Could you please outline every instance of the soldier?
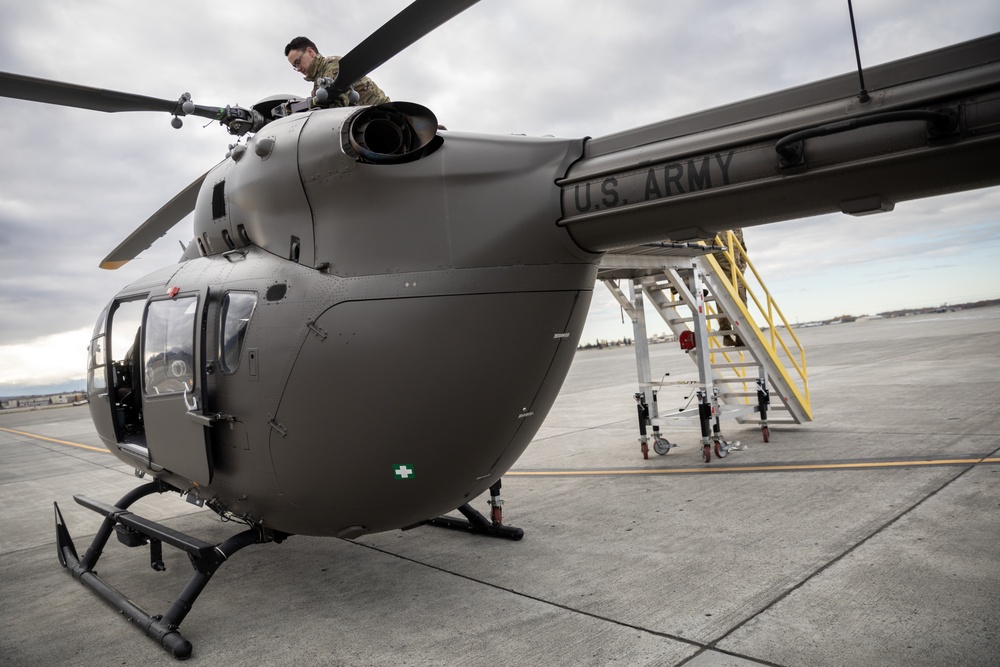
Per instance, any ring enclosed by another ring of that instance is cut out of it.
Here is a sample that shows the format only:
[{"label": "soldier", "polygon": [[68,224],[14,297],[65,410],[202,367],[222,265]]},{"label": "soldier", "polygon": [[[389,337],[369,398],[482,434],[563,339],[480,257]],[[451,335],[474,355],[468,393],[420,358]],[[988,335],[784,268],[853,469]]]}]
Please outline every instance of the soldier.
[{"label": "soldier", "polygon": [[[296,71],[304,75],[305,80],[313,82],[312,96],[315,96],[318,89],[317,80],[324,77],[336,78],[339,71],[339,56],[322,57],[313,41],[301,36],[294,39],[283,49],[288,61]],[[352,84],[360,98],[353,105],[371,105],[389,102],[389,98],[367,75]],[[342,93],[330,101],[330,106],[350,106],[348,94]]]}]

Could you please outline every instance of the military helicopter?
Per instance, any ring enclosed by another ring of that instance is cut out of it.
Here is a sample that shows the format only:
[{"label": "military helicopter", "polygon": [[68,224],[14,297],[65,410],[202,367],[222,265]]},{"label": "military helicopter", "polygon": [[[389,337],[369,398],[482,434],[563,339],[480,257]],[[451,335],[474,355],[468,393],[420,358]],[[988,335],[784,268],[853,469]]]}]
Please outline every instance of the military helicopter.
[{"label": "military helicopter", "polygon": [[[836,211],[857,215],[887,211],[902,200],[1000,184],[1000,34],[701,113],[593,139],[493,136],[441,130],[431,109],[401,101],[372,107],[330,107],[329,101],[407,46],[476,3],[472,1],[417,0],[342,58],[339,78],[324,82],[314,98],[269,97],[250,108],[201,106],[188,95],[168,100],[0,73],[0,96],[108,112],[149,111],[214,120],[247,141],[172,199],[107,256],[100,266],[113,269],[129,261],[192,211],[195,235],[180,260],[122,288],[98,317],[89,348],[88,392],[95,429],[111,453],[150,479],[112,505],[79,495],[75,500],[106,518],[82,558],[56,505],[57,552],[63,566],[179,659],[193,650],[178,628],[217,568],[243,547],[296,535],[355,536],[433,523],[516,540],[522,532],[501,522],[499,482],[531,441],[557,396],[579,342],[601,256],[612,249],[713,238],[717,231]],[[93,571],[112,533],[127,547],[149,546],[153,569],[162,569],[162,543],[187,551],[197,572],[164,615],[148,614]],[[248,528],[216,546],[129,512],[139,498],[172,491]],[[385,401],[383,373],[414,382],[404,401]],[[467,504],[489,489],[492,504],[488,519]],[[439,518],[457,508],[468,520]]]}]

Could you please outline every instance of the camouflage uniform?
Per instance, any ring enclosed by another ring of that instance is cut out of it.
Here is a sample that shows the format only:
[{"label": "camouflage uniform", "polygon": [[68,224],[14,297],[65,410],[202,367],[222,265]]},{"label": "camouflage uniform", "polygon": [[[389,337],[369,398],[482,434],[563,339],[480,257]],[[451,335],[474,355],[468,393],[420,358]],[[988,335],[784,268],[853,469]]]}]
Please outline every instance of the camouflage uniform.
[{"label": "camouflage uniform", "polygon": [[[727,280],[731,280],[732,269],[731,264],[725,252],[720,251],[713,254]],[[737,269],[741,274],[745,271],[747,263],[744,255],[730,248],[730,252],[734,253],[737,264]],[[723,338],[723,345],[742,345],[742,341],[738,335],[728,335]],[[727,317],[720,317],[717,321],[718,330],[729,330],[733,327]],[[747,296],[745,284],[742,281],[736,286],[740,299],[747,304]],[[732,234],[745,249],[742,228],[732,229]],[[728,238],[726,232],[720,232],[719,236],[724,246]]]},{"label": "camouflage uniform", "polygon": [[[312,96],[315,96],[318,89],[317,80],[326,76],[335,80],[339,72],[339,56],[331,56],[327,57],[317,54],[311,63],[306,73],[305,80],[313,82]],[[371,105],[390,102],[389,98],[367,75],[354,83],[354,90],[359,94],[359,99],[356,105]],[[350,106],[346,92],[334,98],[330,105],[335,107]]]}]

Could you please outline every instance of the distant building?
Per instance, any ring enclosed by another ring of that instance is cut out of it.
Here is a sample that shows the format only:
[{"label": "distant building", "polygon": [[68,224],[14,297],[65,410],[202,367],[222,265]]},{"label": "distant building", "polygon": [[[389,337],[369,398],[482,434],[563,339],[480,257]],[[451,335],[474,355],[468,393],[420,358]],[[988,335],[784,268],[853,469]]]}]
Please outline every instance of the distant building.
[{"label": "distant building", "polygon": [[19,407],[39,407],[53,404],[50,396],[34,396],[31,397],[19,399]]},{"label": "distant building", "polygon": [[86,394],[83,392],[71,392],[51,395],[10,398],[0,401],[0,409],[7,409],[33,407],[44,407],[54,405],[62,405],[81,404],[86,401]]}]

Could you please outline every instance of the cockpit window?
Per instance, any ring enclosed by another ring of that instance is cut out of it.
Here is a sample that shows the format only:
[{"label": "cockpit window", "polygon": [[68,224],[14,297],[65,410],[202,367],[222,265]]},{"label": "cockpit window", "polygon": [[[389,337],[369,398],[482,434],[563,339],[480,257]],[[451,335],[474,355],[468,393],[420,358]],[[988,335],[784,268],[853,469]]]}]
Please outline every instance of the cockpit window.
[{"label": "cockpit window", "polygon": [[257,302],[257,294],[250,292],[228,292],[223,300],[221,311],[220,342],[221,347],[219,357],[222,372],[228,374],[234,373],[238,369],[242,350],[248,326]]},{"label": "cockpit window", "polygon": [[93,394],[104,391],[107,386],[106,376],[105,327],[110,304],[105,307],[96,323],[88,350],[88,360],[87,364],[88,374],[88,394]]},{"label": "cockpit window", "polygon": [[88,394],[94,394],[106,390],[105,347],[105,336],[102,334],[92,339],[88,349]]},{"label": "cockpit window", "polygon": [[194,354],[195,326],[198,300],[196,296],[150,301],[146,314],[145,325],[145,338],[143,351],[144,387],[147,396],[179,393],[194,390]]}]

